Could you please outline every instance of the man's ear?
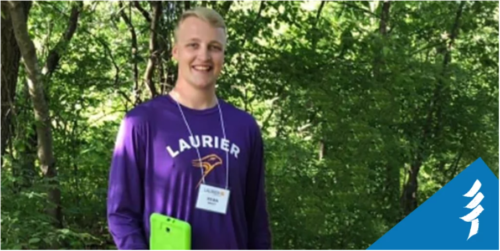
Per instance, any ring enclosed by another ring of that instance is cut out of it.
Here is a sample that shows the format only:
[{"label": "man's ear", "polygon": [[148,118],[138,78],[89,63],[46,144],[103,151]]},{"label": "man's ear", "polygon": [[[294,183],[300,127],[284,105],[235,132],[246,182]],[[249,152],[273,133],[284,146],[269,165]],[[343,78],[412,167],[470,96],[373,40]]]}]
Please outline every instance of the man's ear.
[{"label": "man's ear", "polygon": [[178,59],[178,44],[176,43],[174,43],[172,50],[172,57],[174,60],[175,61],[179,60]]}]

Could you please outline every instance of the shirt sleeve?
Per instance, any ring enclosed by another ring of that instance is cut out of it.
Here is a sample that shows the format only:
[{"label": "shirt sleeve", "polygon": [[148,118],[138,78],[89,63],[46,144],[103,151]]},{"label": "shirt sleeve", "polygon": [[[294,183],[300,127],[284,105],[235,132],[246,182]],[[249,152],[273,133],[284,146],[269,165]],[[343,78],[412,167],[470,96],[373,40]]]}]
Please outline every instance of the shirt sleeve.
[{"label": "shirt sleeve", "polygon": [[252,154],[248,170],[246,188],[246,214],[248,226],[248,231],[249,249],[271,249],[271,233],[270,229],[265,190],[265,172],[264,149],[263,141],[260,130],[256,122],[253,135]]},{"label": "shirt sleeve", "polygon": [[110,169],[107,204],[107,217],[109,230],[118,249],[148,249],[148,242],[145,236],[143,220],[143,213],[144,197],[143,193],[144,165],[144,145],[140,135],[140,131],[134,118],[126,116],[120,126],[116,140]]}]

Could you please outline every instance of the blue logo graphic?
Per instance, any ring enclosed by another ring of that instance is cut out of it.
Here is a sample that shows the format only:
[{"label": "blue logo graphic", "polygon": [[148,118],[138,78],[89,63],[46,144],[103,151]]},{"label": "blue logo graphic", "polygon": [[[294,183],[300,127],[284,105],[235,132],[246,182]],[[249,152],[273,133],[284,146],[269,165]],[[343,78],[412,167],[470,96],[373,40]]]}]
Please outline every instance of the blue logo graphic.
[{"label": "blue logo graphic", "polygon": [[483,210],[482,206],[478,204],[484,199],[484,195],[480,192],[478,193],[479,190],[481,186],[480,180],[476,180],[476,181],[471,189],[468,193],[463,196],[467,197],[471,197],[475,196],[473,200],[466,206],[466,208],[473,209],[474,209],[472,212],[463,217],[461,217],[461,219],[467,222],[471,222],[472,223],[468,239],[472,236],[476,234],[477,234],[479,226],[479,221],[477,217],[482,213],[484,209]]},{"label": "blue logo graphic", "polygon": [[499,250],[499,180],[487,166],[481,158],[479,158],[421,205],[409,215],[367,249],[451,249],[455,250],[476,249]]}]

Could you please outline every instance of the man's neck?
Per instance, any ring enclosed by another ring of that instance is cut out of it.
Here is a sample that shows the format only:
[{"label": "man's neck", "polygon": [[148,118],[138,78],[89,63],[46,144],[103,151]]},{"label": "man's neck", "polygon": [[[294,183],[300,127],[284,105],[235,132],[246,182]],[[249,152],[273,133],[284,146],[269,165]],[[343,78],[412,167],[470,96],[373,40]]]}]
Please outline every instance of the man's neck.
[{"label": "man's neck", "polygon": [[213,89],[202,90],[194,88],[186,84],[177,83],[170,93],[173,98],[182,105],[192,109],[201,110],[210,108],[214,107],[217,103],[217,98],[215,94],[215,90]]}]

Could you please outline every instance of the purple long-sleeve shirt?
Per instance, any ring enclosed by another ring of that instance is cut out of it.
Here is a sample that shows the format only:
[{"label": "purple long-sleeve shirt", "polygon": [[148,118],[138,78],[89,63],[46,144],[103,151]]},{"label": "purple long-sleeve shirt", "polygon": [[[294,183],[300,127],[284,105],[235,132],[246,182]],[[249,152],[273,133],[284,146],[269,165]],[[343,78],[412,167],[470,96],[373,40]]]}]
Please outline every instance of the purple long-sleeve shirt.
[{"label": "purple long-sleeve shirt", "polygon": [[[221,100],[220,105],[224,119],[224,127],[227,139],[224,138],[217,106],[204,110],[195,110],[181,105],[182,110],[191,129],[193,138],[186,126],[175,100],[169,94],[155,98],[134,108],[126,114],[119,129],[110,170],[107,207],[108,225],[118,249],[149,249],[149,239],[150,233],[149,218],[153,211],[190,222],[192,229],[192,249],[271,249],[271,239],[264,187],[263,143],[259,126],[251,115]],[[195,147],[198,147],[204,167],[214,168],[205,176],[205,184],[225,188],[226,184],[226,161],[229,161],[229,173],[228,184],[230,196],[226,214],[224,215],[195,208],[199,185],[202,175],[199,165],[194,164],[199,158]]]}]

